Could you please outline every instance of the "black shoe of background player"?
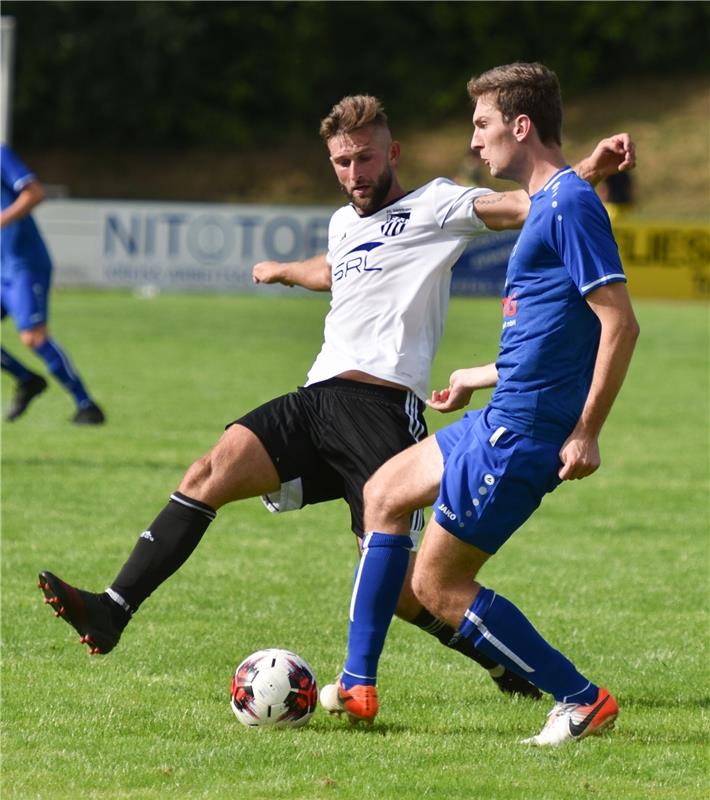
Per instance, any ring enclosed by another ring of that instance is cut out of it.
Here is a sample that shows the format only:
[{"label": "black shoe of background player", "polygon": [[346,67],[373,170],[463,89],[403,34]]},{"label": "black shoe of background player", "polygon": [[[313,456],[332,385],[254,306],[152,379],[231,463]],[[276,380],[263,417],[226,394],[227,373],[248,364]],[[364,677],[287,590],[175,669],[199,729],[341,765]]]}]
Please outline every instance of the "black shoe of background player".
[{"label": "black shoe of background player", "polygon": [[105,421],[105,415],[99,406],[92,402],[91,404],[78,409],[72,420],[73,424],[84,425],[94,425],[103,424]]},{"label": "black shoe of background player", "polygon": [[499,676],[495,676],[489,671],[493,680],[502,692],[508,694],[525,696],[531,699],[540,699],[542,695],[539,689],[525,679],[508,669],[503,667],[504,671]]},{"label": "black shoe of background player", "polygon": [[83,591],[66,583],[50,572],[44,571],[39,574],[38,586],[46,596],[44,602],[52,607],[56,616],[60,617],[73,627],[81,636],[80,642],[88,645],[90,655],[105,654],[111,651],[119,641],[122,631],[130,620],[130,614],[113,601],[104,593],[100,594]]},{"label": "black shoe of background player", "polygon": [[22,415],[26,410],[32,400],[47,389],[47,381],[42,376],[33,374],[26,380],[18,384],[11,404],[6,414],[5,419],[9,422],[13,421]]}]

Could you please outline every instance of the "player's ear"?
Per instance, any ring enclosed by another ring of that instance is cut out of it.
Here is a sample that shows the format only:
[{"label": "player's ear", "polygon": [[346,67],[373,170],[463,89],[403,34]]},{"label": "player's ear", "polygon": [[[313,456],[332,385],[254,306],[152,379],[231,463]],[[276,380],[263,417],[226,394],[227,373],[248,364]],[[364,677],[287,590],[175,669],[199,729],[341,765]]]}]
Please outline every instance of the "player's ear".
[{"label": "player's ear", "polygon": [[514,137],[520,142],[524,141],[530,134],[533,128],[532,122],[529,116],[521,114],[514,119],[512,128]]},{"label": "player's ear", "polygon": [[401,151],[401,147],[399,141],[393,140],[390,146],[389,157],[390,166],[397,166],[400,156]]}]

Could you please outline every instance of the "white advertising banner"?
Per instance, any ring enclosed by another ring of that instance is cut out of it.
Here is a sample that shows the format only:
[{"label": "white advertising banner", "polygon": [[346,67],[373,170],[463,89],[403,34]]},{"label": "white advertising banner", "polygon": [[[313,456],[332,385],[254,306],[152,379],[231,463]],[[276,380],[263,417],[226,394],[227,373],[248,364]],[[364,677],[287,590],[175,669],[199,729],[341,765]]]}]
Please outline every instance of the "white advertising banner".
[{"label": "white advertising banner", "polygon": [[328,223],[334,208],[213,204],[161,203],[121,201],[48,200],[35,210],[35,216],[50,250],[55,268],[54,279],[56,285],[98,287],[148,288],[175,291],[248,291],[254,288],[251,277],[252,265],[261,260],[290,261],[304,259],[326,250]]}]

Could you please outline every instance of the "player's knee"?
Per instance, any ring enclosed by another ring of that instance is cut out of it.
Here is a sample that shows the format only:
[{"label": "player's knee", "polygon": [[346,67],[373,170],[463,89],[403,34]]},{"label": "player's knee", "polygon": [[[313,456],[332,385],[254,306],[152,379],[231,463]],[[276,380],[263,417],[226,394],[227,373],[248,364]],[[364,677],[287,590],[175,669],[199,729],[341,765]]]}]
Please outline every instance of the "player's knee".
[{"label": "player's knee", "polygon": [[20,332],[20,338],[23,344],[29,348],[34,350],[41,346],[47,340],[47,330],[43,325],[42,327],[26,330]]},{"label": "player's knee", "polygon": [[375,476],[364,485],[363,494],[366,528],[374,530],[399,531],[401,524],[405,526],[404,530],[409,530],[409,514],[402,512],[391,489]]},{"label": "player's knee", "polygon": [[198,500],[202,500],[206,492],[214,472],[214,468],[211,451],[195,461],[188,469],[180,485],[179,490],[188,496]]},{"label": "player's knee", "polygon": [[365,510],[367,513],[374,514],[381,507],[378,501],[382,494],[376,482],[371,479],[366,482],[363,488],[363,501]]}]

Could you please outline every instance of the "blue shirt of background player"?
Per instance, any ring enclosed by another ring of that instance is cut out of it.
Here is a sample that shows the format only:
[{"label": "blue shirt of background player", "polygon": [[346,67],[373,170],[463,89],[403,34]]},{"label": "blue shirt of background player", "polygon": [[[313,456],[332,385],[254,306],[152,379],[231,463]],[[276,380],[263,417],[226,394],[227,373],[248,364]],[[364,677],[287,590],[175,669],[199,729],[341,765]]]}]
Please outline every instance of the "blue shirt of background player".
[{"label": "blue shirt of background player", "polygon": [[600,336],[600,322],[584,299],[586,294],[604,284],[626,280],[607,214],[594,190],[566,166],[556,173],[541,190],[531,196],[531,209],[509,260],[503,303],[503,330],[497,363],[498,382],[490,403],[489,421],[523,435],[562,445],[578,421],[590,387]]},{"label": "blue shirt of background player", "polygon": [[[42,237],[31,215],[27,216],[4,227],[0,233],[0,273],[3,279],[13,279],[19,270],[26,269],[38,276],[45,276],[51,269],[51,261]],[[1,145],[0,152],[1,205],[3,210],[13,203],[23,189],[36,179],[34,174],[25,166],[9,147]]]}]

